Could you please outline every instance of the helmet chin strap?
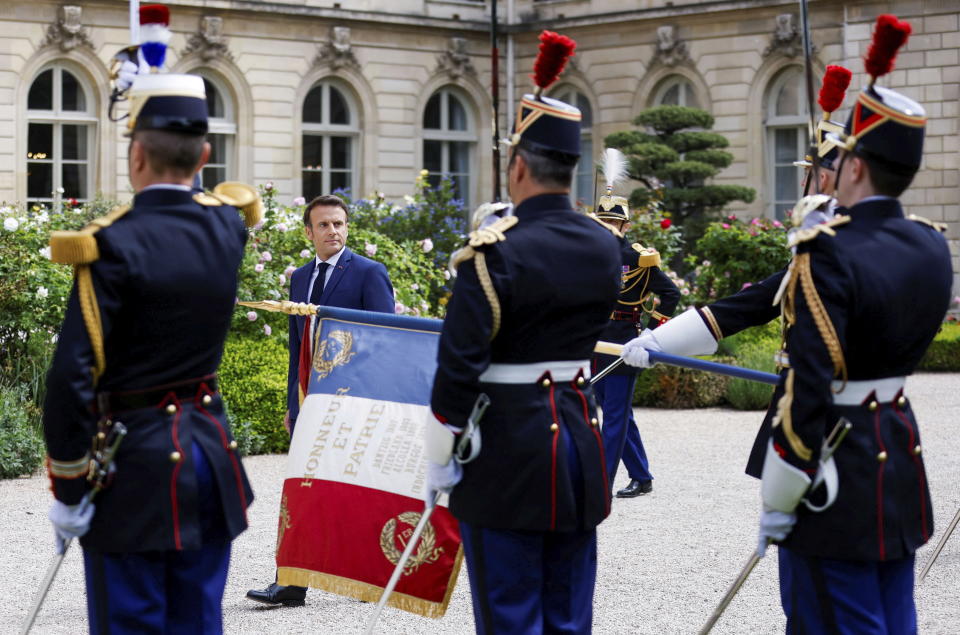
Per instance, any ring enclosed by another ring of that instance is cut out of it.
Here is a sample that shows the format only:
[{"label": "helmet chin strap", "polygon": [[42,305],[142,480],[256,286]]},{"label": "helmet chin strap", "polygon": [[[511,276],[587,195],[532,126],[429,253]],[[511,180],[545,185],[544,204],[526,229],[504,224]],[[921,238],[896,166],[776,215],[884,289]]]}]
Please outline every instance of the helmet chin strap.
[{"label": "helmet chin strap", "polygon": [[847,158],[850,154],[848,151],[844,151],[836,171],[834,181],[834,188],[833,197],[839,201],[840,189],[839,185],[841,174]]}]

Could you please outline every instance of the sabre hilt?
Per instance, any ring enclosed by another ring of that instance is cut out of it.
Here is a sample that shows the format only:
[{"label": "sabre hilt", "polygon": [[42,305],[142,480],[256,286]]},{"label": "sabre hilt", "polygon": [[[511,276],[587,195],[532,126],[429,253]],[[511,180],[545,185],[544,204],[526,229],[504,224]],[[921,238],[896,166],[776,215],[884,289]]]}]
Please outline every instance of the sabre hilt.
[{"label": "sabre hilt", "polygon": [[453,458],[460,464],[469,463],[477,457],[481,449],[481,439],[479,423],[492,400],[485,393],[479,393],[465,427],[455,445]]}]

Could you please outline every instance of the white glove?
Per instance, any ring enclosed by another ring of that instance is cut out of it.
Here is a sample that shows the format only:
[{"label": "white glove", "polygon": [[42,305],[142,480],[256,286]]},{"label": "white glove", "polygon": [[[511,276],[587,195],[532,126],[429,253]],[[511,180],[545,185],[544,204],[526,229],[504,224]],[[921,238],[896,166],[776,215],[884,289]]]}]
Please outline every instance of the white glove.
[{"label": "white glove", "polygon": [[95,510],[95,505],[85,498],[81,503],[74,505],[67,505],[55,499],[48,513],[48,517],[54,527],[57,540],[57,552],[63,554],[66,541],[84,536],[89,529]]},{"label": "white glove", "polygon": [[426,479],[426,488],[425,501],[428,508],[432,508],[436,501],[438,493],[445,493],[449,494],[455,486],[459,483],[463,476],[463,466],[457,461],[452,459],[445,465],[441,465],[428,460]]},{"label": "white glove", "polygon": [[762,558],[765,554],[768,545],[772,542],[780,541],[786,538],[791,531],[797,520],[796,514],[785,512],[775,510],[765,505],[760,518],[759,535],[757,555]]},{"label": "white glove", "polygon": [[638,337],[631,340],[624,345],[621,356],[628,365],[641,368],[649,368],[653,365],[649,360],[649,351],[662,352],[662,348],[653,333],[650,329],[644,329]]},{"label": "white glove", "polygon": [[117,72],[117,76],[115,82],[116,87],[120,92],[124,92],[128,90],[132,84],[135,78],[139,73],[139,65],[129,60],[125,60],[120,66]]}]

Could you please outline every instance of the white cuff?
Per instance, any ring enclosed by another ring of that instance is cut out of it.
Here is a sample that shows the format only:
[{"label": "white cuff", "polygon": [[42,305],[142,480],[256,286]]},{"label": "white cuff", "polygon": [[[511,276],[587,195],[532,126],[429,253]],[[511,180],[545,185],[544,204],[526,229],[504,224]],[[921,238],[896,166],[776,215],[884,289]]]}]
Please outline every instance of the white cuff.
[{"label": "white cuff", "polygon": [[453,432],[449,427],[438,420],[431,411],[427,416],[424,435],[426,456],[432,462],[442,467],[450,461],[452,455],[455,436]]},{"label": "white cuff", "polygon": [[691,308],[652,331],[652,336],[660,345],[662,352],[677,355],[689,356],[711,354],[717,350],[717,342],[706,324],[695,309]]},{"label": "white cuff", "polygon": [[789,513],[793,512],[810,486],[811,480],[807,474],[781,458],[774,449],[772,439],[768,444],[762,473],[761,494],[764,505],[773,510]]}]

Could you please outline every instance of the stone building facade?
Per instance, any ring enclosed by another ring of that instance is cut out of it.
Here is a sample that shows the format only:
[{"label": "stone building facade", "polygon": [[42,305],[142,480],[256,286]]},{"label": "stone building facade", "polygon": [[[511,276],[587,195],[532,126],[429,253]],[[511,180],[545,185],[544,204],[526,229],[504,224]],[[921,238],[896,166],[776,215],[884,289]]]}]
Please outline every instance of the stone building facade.
[{"label": "stone building facade", "polygon": [[[376,190],[395,200],[408,193],[420,168],[451,175],[469,206],[491,197],[493,116],[489,30],[490,2],[467,0],[171,0],[173,37],[167,65],[170,70],[203,74],[210,94],[214,158],[203,174],[206,185],[226,179],[275,184],[283,201],[343,187],[362,197]],[[628,127],[641,110],[660,103],[695,105],[710,111],[735,160],[715,181],[752,186],[758,193],[753,204],[732,203],[730,210],[753,216],[777,216],[798,198],[798,174],[790,164],[804,151],[806,115],[798,6],[790,0],[503,0],[498,3],[500,30],[500,134],[505,137],[518,96],[527,91],[538,31],[547,28],[568,34],[579,42],[573,65],[550,94],[578,104],[585,113],[584,146],[597,157],[605,135]],[[128,199],[124,124],[109,121],[109,60],[129,39],[127,3],[122,0],[7,1],[0,8],[0,200],[52,202],[59,196],[87,199],[98,193],[113,199]],[[948,224],[956,271],[960,271],[960,58],[960,11],[952,0],[813,0],[809,2],[817,73],[833,62],[854,70],[853,89],[864,86],[863,58],[877,14],[890,11],[911,22],[914,30],[892,73],[881,82],[923,103],[929,116],[924,165],[904,200],[911,212]],[[574,195],[586,203],[592,196],[592,166],[583,160]]]}]

